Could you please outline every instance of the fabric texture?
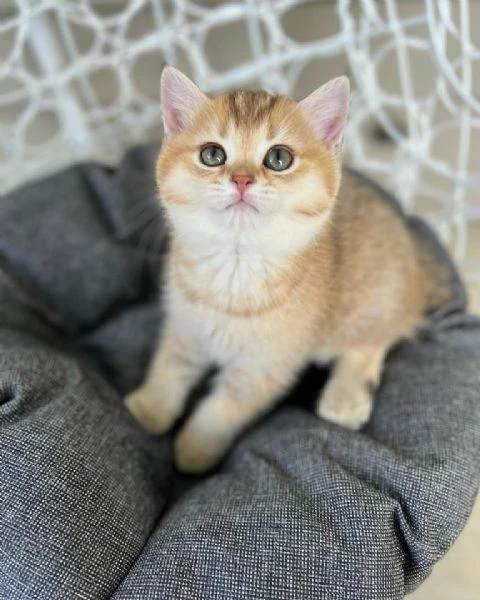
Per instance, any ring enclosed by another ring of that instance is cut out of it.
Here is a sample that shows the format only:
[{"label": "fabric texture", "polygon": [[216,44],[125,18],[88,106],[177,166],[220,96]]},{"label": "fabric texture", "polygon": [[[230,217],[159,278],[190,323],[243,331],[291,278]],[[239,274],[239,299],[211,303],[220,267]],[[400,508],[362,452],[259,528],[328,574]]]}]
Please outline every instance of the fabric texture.
[{"label": "fabric texture", "polygon": [[[286,400],[272,414],[243,435],[217,473],[203,478],[181,477],[172,467],[171,436],[155,438],[141,431],[122,405],[121,397],[140,382],[162,321],[158,299],[161,257],[166,241],[162,219],[154,201],[153,167],[154,149],[142,146],[131,151],[116,171],[93,164],[77,166],[19,190],[0,200],[0,600],[204,600],[400,599],[419,584],[454,541],[468,518],[480,479],[480,320],[464,313],[464,290],[451,266],[457,296],[452,304],[434,313],[415,341],[403,343],[390,352],[371,423],[356,434],[316,418],[310,406],[327,374],[310,367]],[[436,246],[435,251],[448,260],[427,227],[413,219],[410,226]]]}]

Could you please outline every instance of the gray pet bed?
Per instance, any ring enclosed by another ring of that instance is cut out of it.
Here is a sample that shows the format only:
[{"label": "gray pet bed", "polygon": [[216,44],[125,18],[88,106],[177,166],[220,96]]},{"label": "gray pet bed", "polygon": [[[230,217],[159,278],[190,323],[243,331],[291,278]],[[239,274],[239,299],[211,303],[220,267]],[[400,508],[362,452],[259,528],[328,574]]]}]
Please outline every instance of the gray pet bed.
[{"label": "gray pet bed", "polygon": [[[418,585],[453,542],[467,520],[480,479],[480,320],[464,313],[464,292],[452,270],[458,295],[453,304],[434,314],[416,342],[403,343],[390,353],[371,424],[356,434],[320,420],[308,409],[326,375],[311,368],[277,411],[242,437],[218,473],[202,479],[181,477],[174,472],[169,437],[154,438],[141,431],[122,406],[122,395],[140,382],[161,320],[157,297],[158,267],[164,242],[159,214],[153,212],[152,148],[138,148],[129,153],[117,172],[92,164],[75,167],[0,199],[0,599],[5,600],[73,600],[318,599],[398,599]],[[419,233],[430,238],[428,229],[412,220]]]}]

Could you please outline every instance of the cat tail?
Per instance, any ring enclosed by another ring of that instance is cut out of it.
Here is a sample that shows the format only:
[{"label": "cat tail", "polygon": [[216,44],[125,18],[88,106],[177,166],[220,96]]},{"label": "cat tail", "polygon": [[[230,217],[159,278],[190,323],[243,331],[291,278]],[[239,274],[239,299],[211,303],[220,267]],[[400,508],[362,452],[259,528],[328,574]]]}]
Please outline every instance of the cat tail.
[{"label": "cat tail", "polygon": [[427,224],[421,220],[414,217],[409,219],[411,228],[414,233],[414,240],[417,258],[425,285],[425,313],[429,313],[454,302],[464,308],[466,304],[466,296],[465,289],[455,266],[447,251]]}]

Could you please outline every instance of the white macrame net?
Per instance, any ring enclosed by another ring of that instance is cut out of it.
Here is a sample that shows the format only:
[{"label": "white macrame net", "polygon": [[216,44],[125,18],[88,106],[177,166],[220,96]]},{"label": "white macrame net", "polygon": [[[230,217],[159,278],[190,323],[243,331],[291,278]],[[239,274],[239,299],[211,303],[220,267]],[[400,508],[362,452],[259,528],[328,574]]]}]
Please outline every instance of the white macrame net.
[{"label": "white macrame net", "polygon": [[[426,216],[450,246],[470,278],[480,278],[480,267],[469,259],[471,249],[480,238],[480,101],[473,89],[480,84],[480,40],[473,40],[473,3],[463,0],[419,0],[413,3],[396,0],[340,0],[336,2],[289,0],[246,0],[237,3],[208,0],[4,0],[0,5],[0,191],[8,191],[17,185],[78,160],[94,158],[114,164],[130,144],[161,139],[161,117],[158,96],[158,80],[164,63],[179,66],[208,93],[243,86],[261,86],[271,91],[297,96],[312,90],[329,77],[339,74],[332,66],[348,71],[356,87],[346,139],[346,152],[351,163],[385,183],[408,208]],[[325,21],[332,25],[325,34]],[[476,152],[471,152],[476,137]]]}]

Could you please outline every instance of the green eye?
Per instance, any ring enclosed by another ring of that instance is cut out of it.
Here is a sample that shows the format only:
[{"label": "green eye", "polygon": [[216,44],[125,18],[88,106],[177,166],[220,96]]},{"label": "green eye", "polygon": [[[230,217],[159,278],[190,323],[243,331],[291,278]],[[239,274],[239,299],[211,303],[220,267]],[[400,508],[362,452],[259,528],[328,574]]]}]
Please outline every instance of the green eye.
[{"label": "green eye", "polygon": [[282,146],[274,146],[269,149],[264,159],[263,165],[268,168],[275,171],[282,171],[288,169],[292,165],[293,161],[293,155],[290,150]]},{"label": "green eye", "polygon": [[225,164],[226,160],[226,154],[224,150],[220,145],[216,144],[206,144],[201,150],[200,154],[200,158],[201,162],[207,166],[212,167],[216,167]]}]

